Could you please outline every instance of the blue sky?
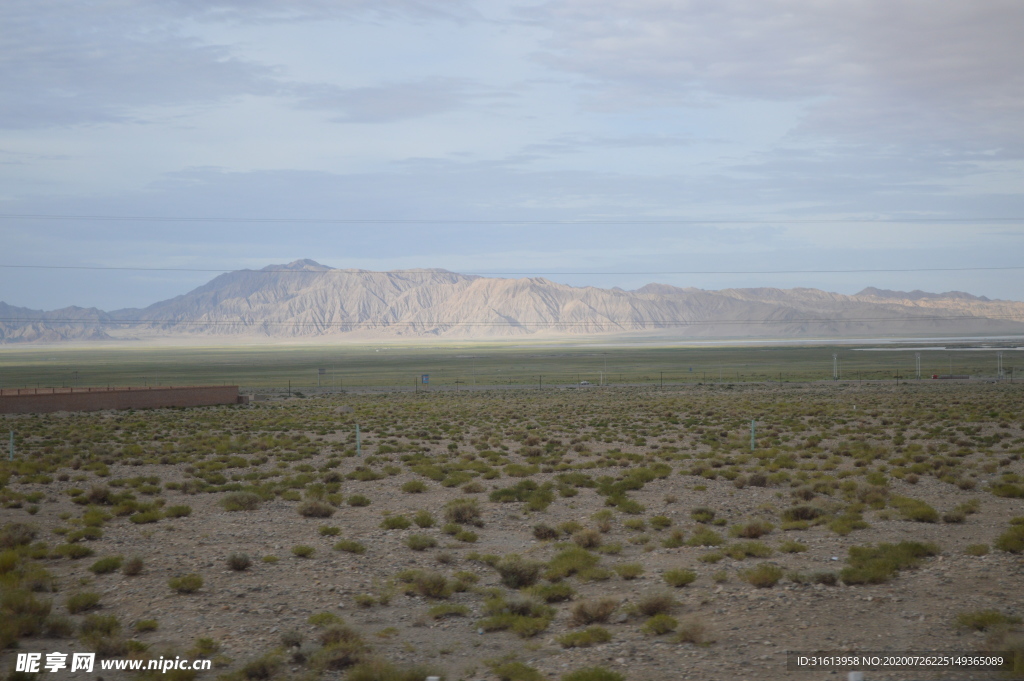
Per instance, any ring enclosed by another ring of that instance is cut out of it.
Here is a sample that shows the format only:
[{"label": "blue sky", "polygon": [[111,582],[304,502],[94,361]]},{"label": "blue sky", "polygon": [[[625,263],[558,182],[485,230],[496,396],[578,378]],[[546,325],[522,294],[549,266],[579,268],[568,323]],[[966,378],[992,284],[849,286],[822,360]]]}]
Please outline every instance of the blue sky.
[{"label": "blue sky", "polygon": [[[793,272],[797,271],[1007,267],[1021,265],[1024,237],[1024,55],[1018,44],[1024,4],[1012,1],[870,0],[826,4],[815,0],[533,0],[529,1],[409,0],[6,0],[0,14],[0,265],[232,269],[310,258],[331,266],[373,269],[440,267],[466,273],[539,274],[574,285],[635,288],[652,281],[712,289],[747,286],[809,286],[851,294],[866,286],[970,293],[1021,300],[1021,271]],[[0,301],[33,308],[141,306],[185,292],[215,275],[208,272],[5,268],[0,268]],[[69,216],[152,217],[172,220],[97,220]]]}]

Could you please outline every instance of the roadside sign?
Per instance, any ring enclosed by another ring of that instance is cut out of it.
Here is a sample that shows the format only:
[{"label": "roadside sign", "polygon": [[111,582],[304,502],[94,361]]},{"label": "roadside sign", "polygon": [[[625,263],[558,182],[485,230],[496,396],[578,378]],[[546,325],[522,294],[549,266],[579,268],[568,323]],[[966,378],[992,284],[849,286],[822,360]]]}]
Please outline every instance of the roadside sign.
[{"label": "roadside sign", "polygon": [[421,383],[424,384],[428,384],[429,382],[429,374],[422,374],[421,377]]}]

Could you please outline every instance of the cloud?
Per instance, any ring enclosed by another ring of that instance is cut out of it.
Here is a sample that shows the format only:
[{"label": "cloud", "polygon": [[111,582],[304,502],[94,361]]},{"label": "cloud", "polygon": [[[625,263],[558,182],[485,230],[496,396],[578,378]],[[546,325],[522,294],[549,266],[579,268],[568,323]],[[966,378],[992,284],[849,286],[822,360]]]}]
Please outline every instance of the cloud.
[{"label": "cloud", "polygon": [[217,34],[216,28],[234,23],[282,23],[338,19],[380,22],[470,21],[477,15],[466,2],[454,1],[442,5],[416,0],[300,0],[284,3],[261,0],[145,1],[111,0],[101,3],[86,3],[63,0],[12,0],[0,4],[0,93],[0,128],[19,129],[117,122],[149,122],[161,110],[214,105],[246,96],[292,99],[299,92],[303,107],[335,107],[347,112],[341,119],[403,119],[401,97],[410,112],[446,110],[472,89],[454,82],[436,83],[436,93],[429,83],[344,90],[327,85],[294,83],[287,79],[277,66],[242,57],[230,42],[196,38],[194,28],[203,26],[202,34]]},{"label": "cloud", "polygon": [[300,85],[293,88],[299,107],[334,112],[333,121],[348,123],[387,123],[443,113],[461,108],[481,100],[493,100],[504,95],[468,79],[435,77],[421,80],[367,87],[345,88],[332,85]]},{"label": "cloud", "polygon": [[875,0],[839,3],[810,0],[551,0],[520,14],[551,32],[538,58],[550,67],[584,76],[590,84],[592,108],[621,109],[638,106],[705,106],[728,97],[749,100],[792,100],[806,103],[807,113],[796,132],[872,144],[915,144],[954,153],[995,153],[1018,157],[1024,150],[1024,52],[1019,47],[1019,27],[1024,24],[1024,4],[1011,0],[993,0],[982,3]]},{"label": "cloud", "polygon": [[0,128],[27,128],[143,119],[146,107],[184,106],[221,101],[246,94],[267,94],[275,90],[272,68],[235,58],[227,47],[206,44],[179,34],[165,16],[148,12],[144,4],[134,8],[132,3],[69,3],[50,0],[4,3],[0,9],[0,24],[5,26],[0,51]]},{"label": "cloud", "polygon": [[567,133],[546,141],[525,146],[523,152],[530,154],[556,154],[577,153],[599,149],[623,149],[685,147],[690,146],[699,141],[688,136],[673,134],[636,134],[617,136],[586,135],[575,133]]},{"label": "cloud", "polygon": [[275,0],[174,0],[165,3],[180,12],[199,19],[251,23],[291,21],[305,21],[338,18],[368,18],[380,20],[448,20],[463,21],[476,19],[480,17],[470,0],[447,0],[443,3],[426,0],[290,0],[286,3]]}]

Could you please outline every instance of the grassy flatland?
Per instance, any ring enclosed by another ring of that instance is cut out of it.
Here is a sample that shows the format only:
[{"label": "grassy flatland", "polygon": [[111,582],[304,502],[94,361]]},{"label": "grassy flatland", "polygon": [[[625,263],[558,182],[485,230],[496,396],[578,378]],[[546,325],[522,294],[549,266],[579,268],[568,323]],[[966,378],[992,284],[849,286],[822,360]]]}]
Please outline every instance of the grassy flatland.
[{"label": "grassy flatland", "polygon": [[[142,385],[237,384],[246,387],[313,387],[340,388],[367,386],[413,387],[422,374],[430,374],[430,387],[498,385],[529,386],[574,384],[583,381],[611,384],[695,384],[699,382],[788,382],[832,379],[834,353],[839,357],[842,380],[893,380],[897,374],[905,378],[915,375],[915,353],[886,347],[866,353],[851,346],[804,346],[682,347],[531,344],[504,342],[472,344],[300,345],[266,345],[190,347],[162,347],[131,345],[87,348],[43,347],[0,347],[0,387]],[[950,373],[990,376],[995,372],[995,350],[983,352],[922,351],[922,377]]]}]

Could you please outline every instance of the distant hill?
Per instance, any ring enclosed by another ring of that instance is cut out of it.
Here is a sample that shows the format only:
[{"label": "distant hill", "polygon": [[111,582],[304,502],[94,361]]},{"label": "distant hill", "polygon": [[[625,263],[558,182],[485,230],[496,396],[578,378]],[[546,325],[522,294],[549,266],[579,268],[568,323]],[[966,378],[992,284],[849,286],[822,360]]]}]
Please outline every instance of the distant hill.
[{"label": "distant hill", "polygon": [[502,279],[463,275],[436,268],[383,272],[329,268],[309,259],[224,274],[189,293],[142,308],[111,311],[73,307],[52,311],[31,310],[0,303],[0,343],[204,338],[213,339],[349,339],[353,340],[443,338],[447,339],[608,336],[674,340],[713,338],[803,338],[1015,334],[1024,333],[1024,303],[992,300],[959,292],[937,294],[914,291],[909,293],[868,288],[853,296],[806,288],[788,289],[763,288],[710,291],[651,283],[635,291],[568,286],[540,278]]}]

